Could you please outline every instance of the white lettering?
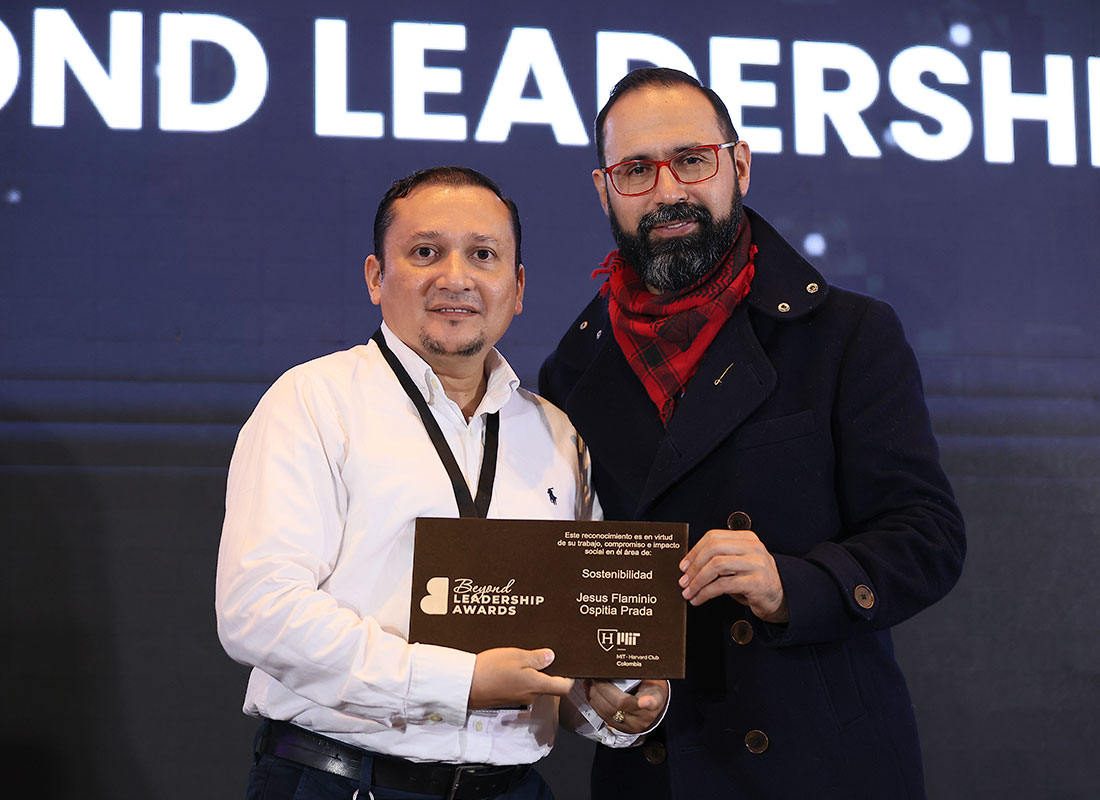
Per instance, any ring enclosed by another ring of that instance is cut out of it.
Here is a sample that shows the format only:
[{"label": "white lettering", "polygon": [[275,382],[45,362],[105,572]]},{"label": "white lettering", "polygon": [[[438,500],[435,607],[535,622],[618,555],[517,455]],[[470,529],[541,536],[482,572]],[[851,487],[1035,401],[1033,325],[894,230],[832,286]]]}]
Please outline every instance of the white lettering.
[{"label": "white lettering", "polygon": [[730,112],[732,121],[740,137],[748,142],[755,153],[782,153],[782,134],[779,128],[744,125],[743,109],[747,106],[773,109],[777,104],[777,90],[774,82],[742,80],[742,69],[745,64],[772,66],[780,64],[780,42],[775,39],[758,39],[723,37],[711,37],[710,42],[710,68],[711,88],[720,96]]},{"label": "white lettering", "polygon": [[333,136],[363,138],[381,138],[384,133],[384,117],[382,113],[373,111],[349,111],[348,106],[348,67],[347,22],[341,19],[316,19],[315,24],[315,133],[319,136]]},{"label": "white lettering", "polygon": [[[159,66],[160,92],[159,125],[162,130],[211,132],[228,130],[245,122],[257,111],[265,96],[268,82],[268,66],[262,47],[253,34],[241,24],[227,17],[209,14],[163,13],[161,19],[160,62]],[[212,102],[194,103],[192,90],[193,66],[192,52],[195,42],[213,43],[227,51],[234,64],[234,83],[225,97]]]},{"label": "white lettering", "polygon": [[[857,157],[879,157],[881,152],[862,119],[861,113],[875,101],[879,88],[879,75],[874,61],[865,51],[851,44],[824,42],[794,41],[792,50],[795,115],[795,151],[807,155],[821,155],[825,154],[826,118],[830,120],[849,153]],[[827,70],[842,71],[848,76],[849,86],[838,90],[825,90],[825,74]]]},{"label": "white lettering", "polygon": [[20,69],[19,54],[17,45],[13,36],[5,25],[0,20],[0,110],[4,107],[13,94],[17,86]]},{"label": "white lettering", "polygon": [[41,127],[62,127],[65,122],[65,69],[67,65],[109,127],[116,129],[136,130],[142,127],[142,74],[143,28],[142,13],[134,11],[114,11],[110,15],[109,71],[104,69],[66,11],[62,9],[36,9],[34,16],[34,37],[32,71],[32,124]]},{"label": "white lettering", "polygon": [[966,149],[972,138],[973,126],[969,113],[959,101],[922,83],[921,78],[924,73],[931,73],[941,83],[960,85],[969,83],[969,77],[964,64],[956,55],[944,49],[930,46],[915,46],[901,51],[891,63],[888,79],[892,93],[902,104],[939,122],[942,130],[934,134],[926,132],[921,123],[916,121],[892,121],[890,128],[894,140],[903,151],[917,158],[939,161],[955,158]]},{"label": "white lettering", "polygon": [[393,134],[395,138],[464,141],[467,135],[467,119],[461,114],[428,114],[425,108],[426,94],[460,94],[462,87],[462,72],[454,67],[430,67],[425,64],[425,52],[429,50],[464,51],[466,46],[466,29],[464,25],[427,23],[395,22],[393,26]]},{"label": "white lettering", "polygon": [[663,37],[647,33],[599,31],[597,35],[597,66],[596,70],[597,88],[597,111],[605,104],[616,83],[631,70],[631,61],[642,61],[658,66],[678,69],[697,78],[698,74],[688,55],[676,44]]},{"label": "white lettering", "polygon": [[1088,92],[1090,107],[1090,137],[1091,165],[1100,167],[1100,57],[1090,57],[1087,62]]},{"label": "white lettering", "polygon": [[[475,135],[476,141],[503,142],[507,140],[512,124],[517,123],[551,124],[557,143],[567,145],[587,145],[589,140],[549,31],[543,28],[516,28],[512,31]],[[522,97],[528,74],[533,75],[541,95],[538,99]]]},{"label": "white lettering", "polygon": [[1011,89],[1011,56],[1006,52],[986,51],[981,54],[983,93],[983,114],[986,161],[993,163],[1012,163],[1015,157],[1013,120],[1034,120],[1047,122],[1048,160],[1051,165],[1073,166],[1077,163],[1072,57],[1064,55],[1045,55],[1046,94],[1014,93]]}]

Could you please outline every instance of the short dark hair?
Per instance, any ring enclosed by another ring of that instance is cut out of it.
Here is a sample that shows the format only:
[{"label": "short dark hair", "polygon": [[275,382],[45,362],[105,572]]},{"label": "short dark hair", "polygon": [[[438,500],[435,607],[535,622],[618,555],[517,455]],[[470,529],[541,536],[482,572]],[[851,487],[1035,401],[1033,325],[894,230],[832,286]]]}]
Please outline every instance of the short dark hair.
[{"label": "short dark hair", "polygon": [[515,242],[515,266],[517,273],[521,264],[521,226],[517,207],[513,200],[503,195],[502,190],[493,180],[473,169],[460,166],[437,166],[421,170],[393,182],[379,204],[374,221],[374,253],[384,266],[384,237],[394,218],[393,204],[397,200],[408,196],[415,188],[426,185],[475,186],[487,189],[499,198],[508,209]]},{"label": "short dark hair", "polygon": [[607,101],[596,118],[594,127],[598,158],[601,167],[607,166],[604,150],[604,128],[607,115],[616,102],[628,93],[652,86],[668,87],[687,86],[697,89],[703,93],[712,106],[726,141],[738,141],[739,137],[726,106],[718,94],[687,73],[672,68],[640,68],[630,72],[617,83],[612,90]]}]

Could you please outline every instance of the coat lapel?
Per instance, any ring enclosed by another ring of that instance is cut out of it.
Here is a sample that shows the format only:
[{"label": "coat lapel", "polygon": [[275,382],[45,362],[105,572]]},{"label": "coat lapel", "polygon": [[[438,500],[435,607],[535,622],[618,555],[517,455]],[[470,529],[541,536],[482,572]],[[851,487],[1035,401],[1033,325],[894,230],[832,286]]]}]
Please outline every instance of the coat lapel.
[{"label": "coat lapel", "polygon": [[[645,518],[646,509],[665,491],[706,457],[759,407],[775,388],[777,379],[775,370],[763,350],[751,326],[747,308],[743,303],[734,313],[708,349],[677,408],[663,437],[659,442],[640,497],[637,518]],[[636,378],[640,392],[644,392]]]},{"label": "coat lapel", "polygon": [[608,326],[594,357],[570,394],[564,409],[602,467],[635,498],[646,481],[655,451],[665,433],[655,407],[615,341]]}]

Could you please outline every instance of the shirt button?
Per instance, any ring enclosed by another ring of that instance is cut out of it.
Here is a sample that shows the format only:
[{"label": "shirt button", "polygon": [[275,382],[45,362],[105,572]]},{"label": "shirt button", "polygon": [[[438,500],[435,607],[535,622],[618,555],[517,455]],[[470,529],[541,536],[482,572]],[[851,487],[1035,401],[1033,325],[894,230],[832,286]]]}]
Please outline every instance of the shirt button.
[{"label": "shirt button", "polygon": [[667,757],[667,753],[665,745],[660,742],[649,742],[644,745],[643,752],[644,756],[649,763],[656,765],[664,763]]},{"label": "shirt button", "polygon": [[443,718],[439,713],[433,713],[429,715],[429,720],[433,722],[441,722]]},{"label": "shirt button", "polygon": [[731,626],[731,637],[734,642],[740,645],[745,645],[751,642],[754,635],[754,631],[752,626],[747,620],[739,620]]},{"label": "shirt button", "polygon": [[854,597],[858,605],[865,609],[871,609],[875,603],[874,595],[871,589],[865,585],[861,584],[856,587],[853,592]]},{"label": "shirt button", "polygon": [[479,732],[483,731],[484,725],[482,721],[477,721],[475,724],[475,729],[478,733]]},{"label": "shirt button", "polygon": [[765,733],[759,730],[749,730],[745,737],[745,744],[748,750],[754,754],[761,754],[767,750],[769,745],[769,740]]}]

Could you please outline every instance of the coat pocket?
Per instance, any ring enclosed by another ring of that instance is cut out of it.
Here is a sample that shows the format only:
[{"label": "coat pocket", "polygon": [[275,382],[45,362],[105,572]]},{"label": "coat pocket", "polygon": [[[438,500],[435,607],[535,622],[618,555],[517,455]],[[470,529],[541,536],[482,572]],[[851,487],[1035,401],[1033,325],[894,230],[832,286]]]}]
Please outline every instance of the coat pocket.
[{"label": "coat pocket", "polygon": [[815,662],[838,728],[842,729],[864,716],[866,710],[852,665],[848,648],[844,643],[811,645]]},{"label": "coat pocket", "polygon": [[794,414],[760,421],[744,425],[735,435],[733,443],[736,450],[747,449],[781,442],[813,434],[819,429],[816,413],[811,409]]}]

